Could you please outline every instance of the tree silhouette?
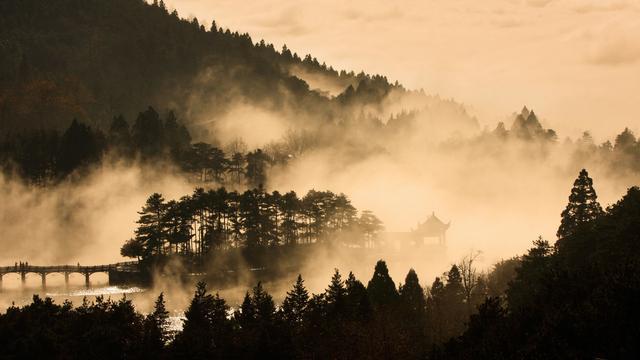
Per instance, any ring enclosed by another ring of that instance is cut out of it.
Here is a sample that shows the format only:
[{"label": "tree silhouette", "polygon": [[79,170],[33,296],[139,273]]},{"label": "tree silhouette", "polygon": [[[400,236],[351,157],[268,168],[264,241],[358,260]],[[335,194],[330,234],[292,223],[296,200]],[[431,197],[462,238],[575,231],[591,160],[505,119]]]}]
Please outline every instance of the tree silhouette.
[{"label": "tree silhouette", "polygon": [[140,152],[143,157],[156,157],[162,155],[165,145],[165,139],[164,126],[160,117],[154,108],[150,107],[145,111],[140,113],[136,119],[132,128],[132,139],[136,150]]},{"label": "tree silhouette", "polygon": [[119,115],[114,117],[109,129],[108,138],[110,146],[116,149],[117,152],[121,154],[126,156],[130,155],[131,149],[131,136],[129,126],[123,115]]},{"label": "tree silhouette", "polygon": [[252,297],[252,303],[255,310],[255,317],[258,322],[267,323],[272,322],[275,312],[275,305],[272,298],[263,288],[261,282],[257,282],[259,283],[253,288]]},{"label": "tree silhouette", "polygon": [[296,328],[301,326],[305,317],[309,300],[309,294],[304,285],[304,282],[300,274],[298,276],[296,282],[291,290],[287,294],[283,301],[281,311],[283,317],[289,326],[293,328]]},{"label": "tree silhouette", "polygon": [[214,352],[214,346],[211,319],[211,315],[214,311],[215,307],[214,299],[211,295],[207,293],[205,282],[199,282],[196,286],[196,290],[189,306],[185,312],[185,318],[182,332],[176,338],[173,345],[176,356],[187,358],[203,358],[210,357]]},{"label": "tree silhouette", "polygon": [[410,318],[413,318],[416,322],[420,323],[424,322],[424,319],[426,307],[426,303],[424,295],[424,291],[419,282],[418,276],[414,270],[410,269],[405,279],[404,285],[400,286],[399,293],[399,297],[402,308],[406,310],[410,314]]},{"label": "tree silhouette", "polygon": [[558,238],[562,238],[571,234],[580,226],[592,221],[602,214],[602,209],[597,200],[597,196],[593,186],[593,182],[585,169],[582,169],[578,177],[575,181],[569,197],[569,202],[561,215],[561,224],[557,232]]},{"label": "tree silhouette", "polygon": [[345,288],[344,283],[338,269],[335,269],[334,273],[332,277],[329,285],[325,292],[325,298],[330,316],[340,316],[344,314],[345,306],[346,289]]},{"label": "tree silhouette", "polygon": [[400,315],[406,325],[401,327],[405,332],[402,338],[414,339],[414,346],[406,346],[406,351],[410,357],[418,357],[424,352],[426,341],[426,328],[427,324],[426,309],[426,301],[424,291],[419,282],[418,277],[414,270],[410,269],[405,279],[405,284],[399,287],[399,297]]},{"label": "tree silhouette", "polygon": [[155,303],[153,312],[146,317],[144,323],[144,346],[150,356],[156,357],[161,355],[170,336],[169,331],[169,313],[166,309],[165,305],[164,294],[160,293]]},{"label": "tree silhouette", "polygon": [[86,125],[74,119],[69,127],[62,136],[60,143],[60,153],[58,157],[58,167],[63,174],[69,174],[78,167],[89,164],[96,161],[100,158],[102,150],[99,141],[93,131]]},{"label": "tree silhouette", "polygon": [[372,311],[371,304],[367,290],[361,282],[355,278],[354,274],[350,272],[345,282],[347,314],[354,320],[361,321],[366,321],[371,317]]},{"label": "tree silhouette", "polygon": [[191,137],[186,127],[178,122],[175,114],[173,111],[169,111],[163,125],[163,144],[169,151],[172,156],[176,159],[178,159],[182,153],[186,152],[190,148]]},{"label": "tree silhouette", "polygon": [[362,230],[364,237],[364,241],[365,247],[373,247],[376,243],[377,238],[377,234],[384,229],[382,221],[377,218],[372,212],[368,210],[363,210],[358,222],[359,225]]},{"label": "tree silhouette", "polygon": [[126,241],[121,248],[120,254],[124,257],[138,258],[138,260],[145,255],[145,245],[141,242],[139,238],[133,238]]},{"label": "tree silhouette", "polygon": [[238,152],[234,152],[229,162],[227,171],[231,172],[235,181],[235,185],[240,185],[242,177],[244,174],[245,158],[242,153]]},{"label": "tree silhouette", "polygon": [[179,251],[178,247],[188,248],[187,245],[192,235],[190,225],[191,215],[187,199],[183,199],[182,201],[178,202],[171,200],[165,206],[164,215],[162,221],[166,238],[170,246],[169,249],[174,248],[173,252],[178,253]]},{"label": "tree silhouette", "polygon": [[438,343],[446,339],[445,328],[446,317],[445,310],[446,304],[444,285],[440,277],[436,277],[431,286],[428,290],[429,294],[426,300],[427,318],[427,323],[430,330],[429,335],[428,342],[432,344]]},{"label": "tree silhouette", "polygon": [[395,304],[398,299],[398,293],[394,283],[389,274],[385,261],[379,260],[376,264],[373,276],[372,277],[367,286],[367,291],[369,295],[371,302],[374,306],[385,306]]},{"label": "tree silhouette", "polygon": [[161,194],[155,193],[148,198],[140,213],[140,217],[137,222],[139,225],[136,231],[135,240],[139,243],[144,245],[145,253],[145,257],[154,254],[163,254],[163,243],[165,239],[165,226],[164,222],[166,210],[166,205]]},{"label": "tree silhouette", "polygon": [[298,230],[301,225],[298,219],[301,209],[301,203],[295,192],[291,191],[282,196],[281,203],[282,208],[281,211],[283,215],[281,227],[281,231],[284,243],[287,245],[294,245],[298,239]]},{"label": "tree silhouette", "polygon": [[253,188],[258,188],[258,187],[266,185],[266,169],[268,161],[268,156],[260,149],[258,149],[253,152],[249,152],[246,156],[246,160],[247,164],[246,169],[246,174],[248,185]]}]

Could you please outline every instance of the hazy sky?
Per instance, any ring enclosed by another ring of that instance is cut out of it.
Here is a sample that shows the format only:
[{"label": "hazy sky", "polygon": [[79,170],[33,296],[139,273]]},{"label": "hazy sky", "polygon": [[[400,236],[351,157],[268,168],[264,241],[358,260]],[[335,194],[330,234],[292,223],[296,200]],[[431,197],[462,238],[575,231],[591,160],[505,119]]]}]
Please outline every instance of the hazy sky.
[{"label": "hazy sky", "polygon": [[411,88],[418,88],[463,102],[485,123],[492,124],[526,104],[538,111],[546,125],[556,128],[563,135],[574,135],[585,129],[593,129],[597,140],[611,136],[625,126],[640,131],[640,116],[636,111],[640,101],[640,0],[464,0],[338,1],[276,0],[247,2],[231,0],[167,0],[168,7],[176,7],[181,16],[196,17],[208,25],[213,17],[220,26],[249,33],[256,42],[262,38],[280,48],[283,42],[300,54],[310,53],[334,67],[386,74]]}]

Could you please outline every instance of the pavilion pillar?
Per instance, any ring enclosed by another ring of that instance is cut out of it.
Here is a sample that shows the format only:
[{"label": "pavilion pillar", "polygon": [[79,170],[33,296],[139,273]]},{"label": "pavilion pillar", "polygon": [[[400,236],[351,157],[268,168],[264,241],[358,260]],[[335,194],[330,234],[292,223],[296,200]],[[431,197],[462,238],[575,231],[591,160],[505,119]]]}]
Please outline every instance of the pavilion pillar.
[{"label": "pavilion pillar", "polygon": [[45,289],[46,287],[46,273],[41,273],[42,288]]},{"label": "pavilion pillar", "polygon": [[68,287],[69,285],[69,274],[70,273],[66,272],[64,274],[65,287]]},{"label": "pavilion pillar", "polygon": [[85,285],[88,289],[90,285],[90,273],[87,272],[83,275],[85,275]]},{"label": "pavilion pillar", "polygon": [[0,274],[0,291],[2,290],[3,280],[3,278],[4,274]]},{"label": "pavilion pillar", "polygon": [[21,282],[24,287],[26,283],[26,272],[22,271],[24,272],[19,273],[21,274]]}]

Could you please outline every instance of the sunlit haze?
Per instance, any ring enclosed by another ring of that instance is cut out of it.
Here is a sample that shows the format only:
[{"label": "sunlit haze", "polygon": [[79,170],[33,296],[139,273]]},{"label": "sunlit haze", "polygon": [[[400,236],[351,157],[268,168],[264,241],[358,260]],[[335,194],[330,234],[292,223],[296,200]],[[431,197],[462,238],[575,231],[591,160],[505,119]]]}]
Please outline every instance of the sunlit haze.
[{"label": "sunlit haze", "polygon": [[632,0],[572,0],[406,1],[294,1],[288,0],[258,1],[247,4],[224,0],[167,0],[168,6],[176,8],[182,16],[195,17],[208,26],[213,18],[219,26],[249,33],[255,41],[263,39],[279,48],[284,44],[301,55],[309,53],[337,69],[351,69],[382,74],[411,88],[424,88],[426,92],[460,100],[490,128],[526,103],[543,115],[543,123],[565,136],[574,136],[590,129],[598,139],[612,137],[617,129],[627,126],[639,131],[637,106],[640,102],[640,2]]}]

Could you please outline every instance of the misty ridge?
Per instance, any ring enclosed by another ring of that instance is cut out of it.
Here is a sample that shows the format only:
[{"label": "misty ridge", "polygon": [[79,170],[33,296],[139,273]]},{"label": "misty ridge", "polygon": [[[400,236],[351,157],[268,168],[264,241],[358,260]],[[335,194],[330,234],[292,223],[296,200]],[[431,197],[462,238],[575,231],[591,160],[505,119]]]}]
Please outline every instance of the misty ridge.
[{"label": "misty ridge", "polygon": [[[314,58],[220,26],[183,18],[161,0],[62,1],[12,0],[0,3],[0,245],[0,265],[35,264],[107,264],[136,259],[136,281],[148,286],[143,294],[115,300],[101,296],[72,303],[34,295],[31,302],[0,297],[8,307],[0,316],[0,345],[11,357],[100,358],[401,358],[405,359],[532,358],[634,358],[639,356],[636,305],[639,295],[638,232],[640,201],[640,141],[629,128],[619,129],[616,137],[604,140],[587,130],[573,139],[548,127],[548,121],[529,104],[502,119],[477,119],[464,104],[419,90],[412,90],[382,75],[336,69]],[[436,243],[429,243],[417,230],[434,219],[446,228]],[[170,326],[170,313],[184,313],[177,328]]]}]

